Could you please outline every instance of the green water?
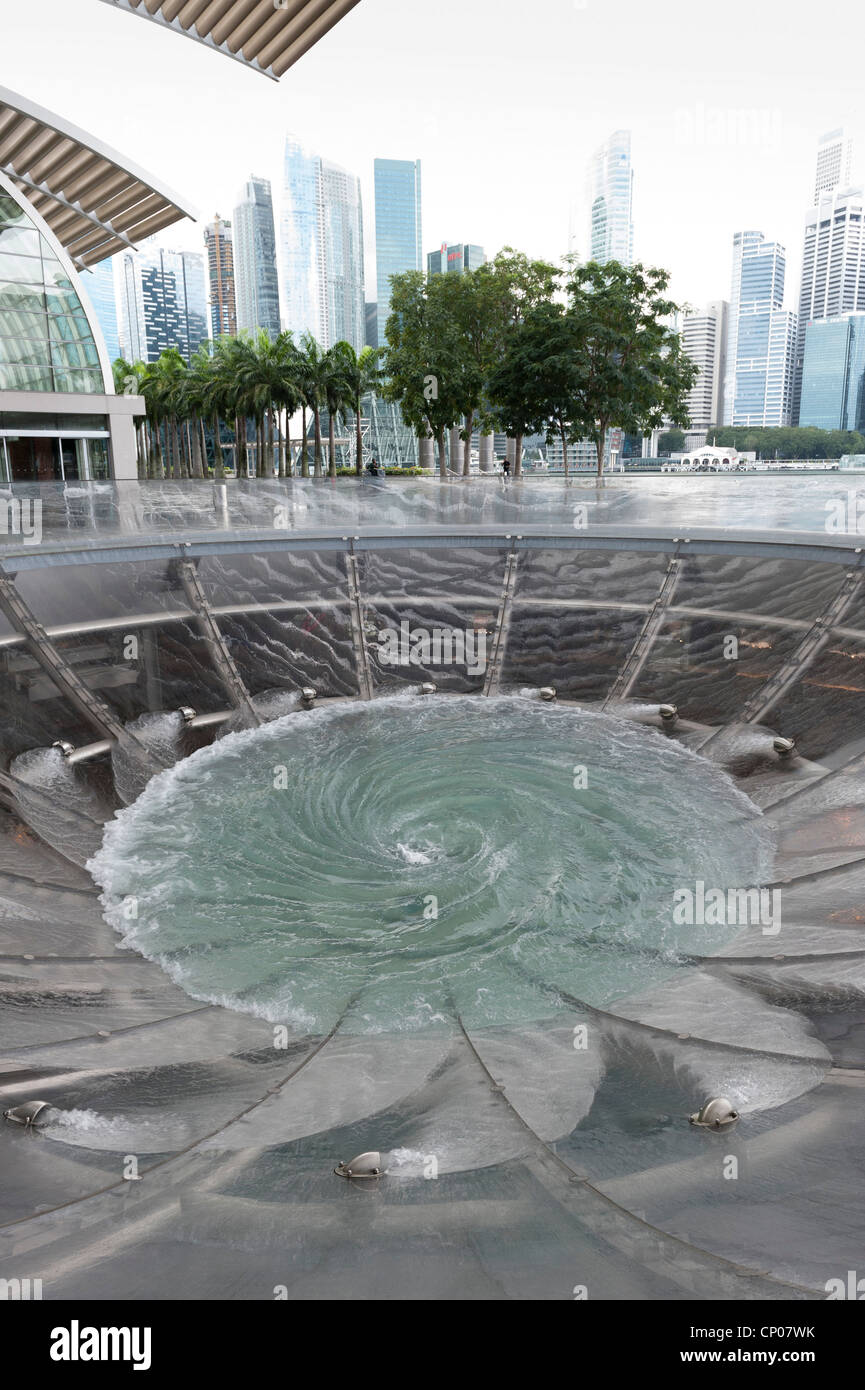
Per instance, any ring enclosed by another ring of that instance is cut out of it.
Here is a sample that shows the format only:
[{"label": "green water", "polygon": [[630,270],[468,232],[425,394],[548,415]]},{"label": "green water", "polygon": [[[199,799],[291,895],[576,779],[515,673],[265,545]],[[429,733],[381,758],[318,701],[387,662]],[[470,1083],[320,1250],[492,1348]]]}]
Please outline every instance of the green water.
[{"label": "green water", "polygon": [[314,1033],[328,1031],[350,1003],[349,1028],[369,1032],[429,1028],[457,1011],[473,1026],[523,1022],[555,1012],[555,986],[600,1007],[680,970],[682,953],[709,953],[734,934],[730,927],[674,925],[673,891],[701,879],[717,888],[765,883],[770,863],[770,839],[753,807],[723,773],[652,730],[602,715],[515,698],[400,698],[332,705],[226,738],[159,776],[107,827],[103,848],[89,866],[102,891],[106,912],[127,943],[158,963],[190,994]]}]

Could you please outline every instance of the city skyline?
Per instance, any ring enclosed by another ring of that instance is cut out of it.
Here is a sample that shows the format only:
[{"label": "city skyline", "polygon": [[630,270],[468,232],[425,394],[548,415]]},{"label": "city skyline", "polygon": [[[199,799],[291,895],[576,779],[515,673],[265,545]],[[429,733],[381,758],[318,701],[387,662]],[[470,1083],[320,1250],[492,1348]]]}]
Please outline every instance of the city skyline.
[{"label": "city skyline", "polygon": [[[624,17],[590,3],[557,7],[562,39],[555,53],[525,40],[521,7],[501,0],[493,27],[483,6],[471,9],[443,0],[433,33],[411,8],[391,0],[364,0],[278,87],[228,61],[214,65],[197,44],[176,45],[155,26],[129,24],[127,17],[87,0],[46,0],[37,13],[0,0],[0,17],[16,51],[15,72],[0,70],[0,81],[30,91],[48,106],[61,104],[85,127],[111,140],[188,194],[206,221],[218,207],[228,212],[232,191],[253,170],[277,185],[285,129],[291,128],[361,179],[366,206],[373,207],[375,157],[423,161],[426,224],[443,237],[468,236],[494,256],[504,243],[555,260],[568,251],[569,212],[594,149],[617,128],[631,130],[635,185],[635,258],[671,270],[673,297],[695,306],[728,294],[730,239],[743,226],[758,226],[788,248],[790,294],[798,283],[802,212],[813,198],[815,142],[826,132],[850,124],[860,153],[863,133],[848,117],[857,96],[854,79],[836,67],[829,0],[825,33],[807,36],[785,22],[781,4],[728,7],[723,16],[708,16],[698,83],[686,41],[690,7],[668,0],[649,14],[630,4]],[[124,98],[110,102],[71,79],[69,60],[85,46],[70,11],[88,3],[88,48],[96,42],[124,77]],[[181,137],[183,113],[215,106],[231,115],[192,160]],[[453,52],[452,29],[459,21],[463,53],[480,52],[501,77],[488,91],[464,80],[470,60]],[[615,54],[615,83],[600,79],[579,58],[587,45]],[[185,90],[183,112],[160,108],[149,91],[152,72],[159,69],[167,89]],[[351,85],[358,116],[348,122],[339,104],[321,100],[322,91]],[[388,83],[356,85],[357,72],[385,61]],[[171,244],[199,250],[201,225],[178,228]],[[375,245],[369,218],[365,277],[369,299],[375,280]],[[46,22],[58,33],[56,52],[46,55],[35,41]],[[808,73],[808,104],[803,103],[794,73]],[[712,207],[694,237],[693,210]],[[749,34],[748,57],[741,55],[742,25]]]}]

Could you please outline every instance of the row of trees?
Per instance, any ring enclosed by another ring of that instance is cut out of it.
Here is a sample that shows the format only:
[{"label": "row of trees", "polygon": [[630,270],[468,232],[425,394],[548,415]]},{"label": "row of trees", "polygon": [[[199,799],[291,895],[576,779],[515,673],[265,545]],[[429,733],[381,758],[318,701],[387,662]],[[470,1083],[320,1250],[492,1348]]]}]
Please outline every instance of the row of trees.
[{"label": "row of trees", "polygon": [[828,430],[806,427],[753,428],[735,427],[710,427],[707,436],[708,443],[745,452],[755,451],[759,459],[837,459],[846,454],[865,453],[865,436],[856,431]]},{"label": "row of trees", "polygon": [[[601,473],[608,429],[642,434],[666,422],[688,424],[686,398],[698,372],[669,326],[678,307],[666,297],[667,272],[613,262],[561,268],[507,249],[475,272],[427,277],[416,271],[393,277],[386,347],[357,352],[344,341],[325,352],[309,334],[296,343],[290,333],[237,336],[202,345],[188,365],[176,349],[164,353],[155,364],[115,363],[116,389],[143,395],[148,412],[138,431],[141,476],[205,476],[212,450],[214,476],[224,477],[226,435],[243,474],[249,444],[254,444],[258,476],[310,476],[307,442],[308,418],[313,424],[313,476],[324,474],[321,419],[326,411],[329,424],[328,473],[336,473],[335,424],[352,416],[356,433],[356,471],[362,472],[361,402],[373,390],[399,405],[406,423],[438,448],[440,474],[447,472],[446,437],[457,429],[463,442],[463,474],[470,472],[472,434],[502,431],[515,441],[516,473],[520,472],[523,437],[541,433],[561,441],[567,473],[568,445],[593,439]],[[296,460],[289,442],[290,420],[302,413],[302,444]]]},{"label": "row of trees", "polygon": [[[327,413],[329,442],[327,472],[336,474],[335,423],[353,418],[356,435],[356,471],[362,472],[361,401],[381,383],[377,352],[368,348],[359,353],[345,341],[325,352],[309,334],[298,343],[286,332],[274,339],[265,331],[203,343],[188,364],[177,349],[165,350],[154,364],[129,363],[119,358],[113,366],[116,390],[144,397],[147,415],[137,424],[139,473],[143,477],[202,477],[208,474],[211,445],[214,477],[225,477],[226,445],[232,450],[239,476],[244,473],[249,446],[253,446],[258,477],[290,476],[296,469],[302,477],[311,477],[307,432],[308,419],[313,423],[312,477],[325,474],[321,416]],[[300,411],[302,419],[300,450],[295,459],[290,448],[290,421]]]},{"label": "row of trees", "polygon": [[459,427],[464,446],[463,473],[469,474],[471,435],[501,430],[515,440],[516,472],[520,469],[523,437],[539,433],[560,438],[567,472],[568,445],[590,438],[596,446],[598,472],[602,473],[607,430],[616,426],[629,433],[644,433],[666,422],[688,425],[687,396],[699,371],[683,351],[677,334],[668,326],[679,307],[665,296],[669,278],[665,271],[611,262],[563,269],[506,249],[495,260],[470,273],[426,277],[414,271],[394,277],[384,365],[384,393],[400,405],[404,417],[420,436],[437,442],[440,474],[446,473],[445,440],[449,431]]}]

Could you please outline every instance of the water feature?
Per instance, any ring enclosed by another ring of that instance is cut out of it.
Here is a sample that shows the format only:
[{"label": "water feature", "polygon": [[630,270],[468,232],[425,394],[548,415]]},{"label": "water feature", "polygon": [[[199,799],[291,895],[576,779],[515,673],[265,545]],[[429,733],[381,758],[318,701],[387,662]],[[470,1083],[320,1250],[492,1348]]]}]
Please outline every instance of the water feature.
[{"label": "water feature", "polygon": [[734,934],[736,928],[674,924],[673,892],[698,880],[719,888],[766,882],[771,860],[770,836],[751,804],[720,771],[662,735],[603,714],[505,697],[399,697],[351,705],[335,704],[227,737],[155,778],[135,804],[117,815],[89,869],[103,889],[105,912],[128,944],[159,963],[189,994],[311,1032],[326,1031],[352,1000],[352,1027],[371,1032],[422,1029],[457,1011],[475,1025],[524,1022],[550,1013],[553,986],[598,1006],[668,977],[690,953],[710,953]]}]

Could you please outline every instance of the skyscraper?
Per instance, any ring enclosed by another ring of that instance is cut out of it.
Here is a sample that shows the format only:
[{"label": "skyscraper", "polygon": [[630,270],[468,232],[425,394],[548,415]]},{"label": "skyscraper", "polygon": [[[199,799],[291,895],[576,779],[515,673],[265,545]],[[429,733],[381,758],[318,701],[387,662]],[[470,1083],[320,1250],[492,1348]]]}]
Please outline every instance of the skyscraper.
[{"label": "skyscraper", "polygon": [[723,414],[728,318],[729,306],[726,300],[710,302],[703,310],[684,316],[681,333],[683,350],[700,369],[700,375],[687,398],[692,428],[701,429],[721,422]]},{"label": "skyscraper", "polygon": [[800,414],[800,425],[824,429],[864,430],[865,426],[865,314],[851,314],[809,322],[806,328]]},{"label": "skyscraper", "polygon": [[348,341],[358,353],[364,348],[366,336],[362,197],[360,179],[337,166],[322,159],[321,167],[326,325],[323,346],[328,347],[339,341]]},{"label": "skyscraper", "polygon": [[457,273],[477,269],[486,262],[486,256],[483,248],[478,245],[465,243],[450,245],[444,242],[438,250],[427,255],[427,276],[446,272]]},{"label": "skyscraper", "polygon": [[796,326],[796,315],[782,308],[786,261],[784,248],[778,243],[765,241],[761,233],[740,233],[734,239],[734,271],[735,333],[731,332],[729,341],[735,345],[732,361],[732,417],[724,422],[737,426],[787,426],[791,419]]},{"label": "skyscraper", "polygon": [[251,176],[242,189],[233,213],[232,226],[237,330],[253,332],[264,329],[275,339],[280,330],[279,289],[276,258],[276,240],[271,185],[267,179]]},{"label": "skyscraper", "polygon": [[211,336],[215,339],[221,336],[233,336],[237,331],[237,321],[232,233],[231,223],[223,220],[217,213],[212,224],[205,229],[204,237],[207,257],[210,297]]},{"label": "skyscraper", "polygon": [[818,144],[813,202],[816,207],[823,195],[849,187],[851,178],[852,156],[852,139],[844,128],[830,131],[819,139]]},{"label": "skyscraper", "polygon": [[105,340],[109,358],[112,363],[121,355],[114,276],[114,259],[110,258],[80,271],[82,283],[93,307]]},{"label": "skyscraper", "polygon": [[863,235],[863,218],[865,214],[865,200],[861,189],[838,188],[824,193],[817,205],[806,214],[794,388],[794,421],[798,422],[801,409],[801,391],[806,329],[811,321],[865,310],[865,239]]},{"label": "skyscraper", "polygon": [[616,260],[627,266],[633,264],[633,171],[631,161],[631,136],[628,130],[618,130],[594,153],[589,168],[589,207],[590,211],[589,242],[591,259],[603,264],[610,260]]},{"label": "skyscraper", "polygon": [[377,343],[384,346],[386,324],[390,313],[391,291],[390,277],[410,270],[421,271],[423,267],[422,244],[421,161],[375,159],[375,211],[377,290]]},{"label": "skyscraper", "polygon": [[280,228],[280,252],[282,268],[282,304],[284,325],[298,337],[308,331],[325,348],[344,338],[359,352],[366,343],[362,198],[359,178],[302,146],[293,136],[287,137],[284,166],[284,192]]},{"label": "skyscraper", "polygon": [[204,257],[197,253],[172,251],[156,247],[123,254],[121,266],[121,337],[123,354],[130,361],[155,362],[164,350],[176,348],[187,361],[208,336],[208,322],[204,265]]},{"label": "skyscraper", "polygon": [[298,337],[308,332],[323,346],[326,335],[322,195],[319,158],[289,135],[285,145],[283,197],[280,224],[280,253],[282,277],[282,314],[284,325]]},{"label": "skyscraper", "polygon": [[739,307],[741,288],[742,259],[744,255],[760,245],[765,240],[762,232],[751,230],[735,233],[733,240],[733,256],[730,300],[729,306],[722,424],[732,425],[736,383],[737,343],[738,333]]}]

